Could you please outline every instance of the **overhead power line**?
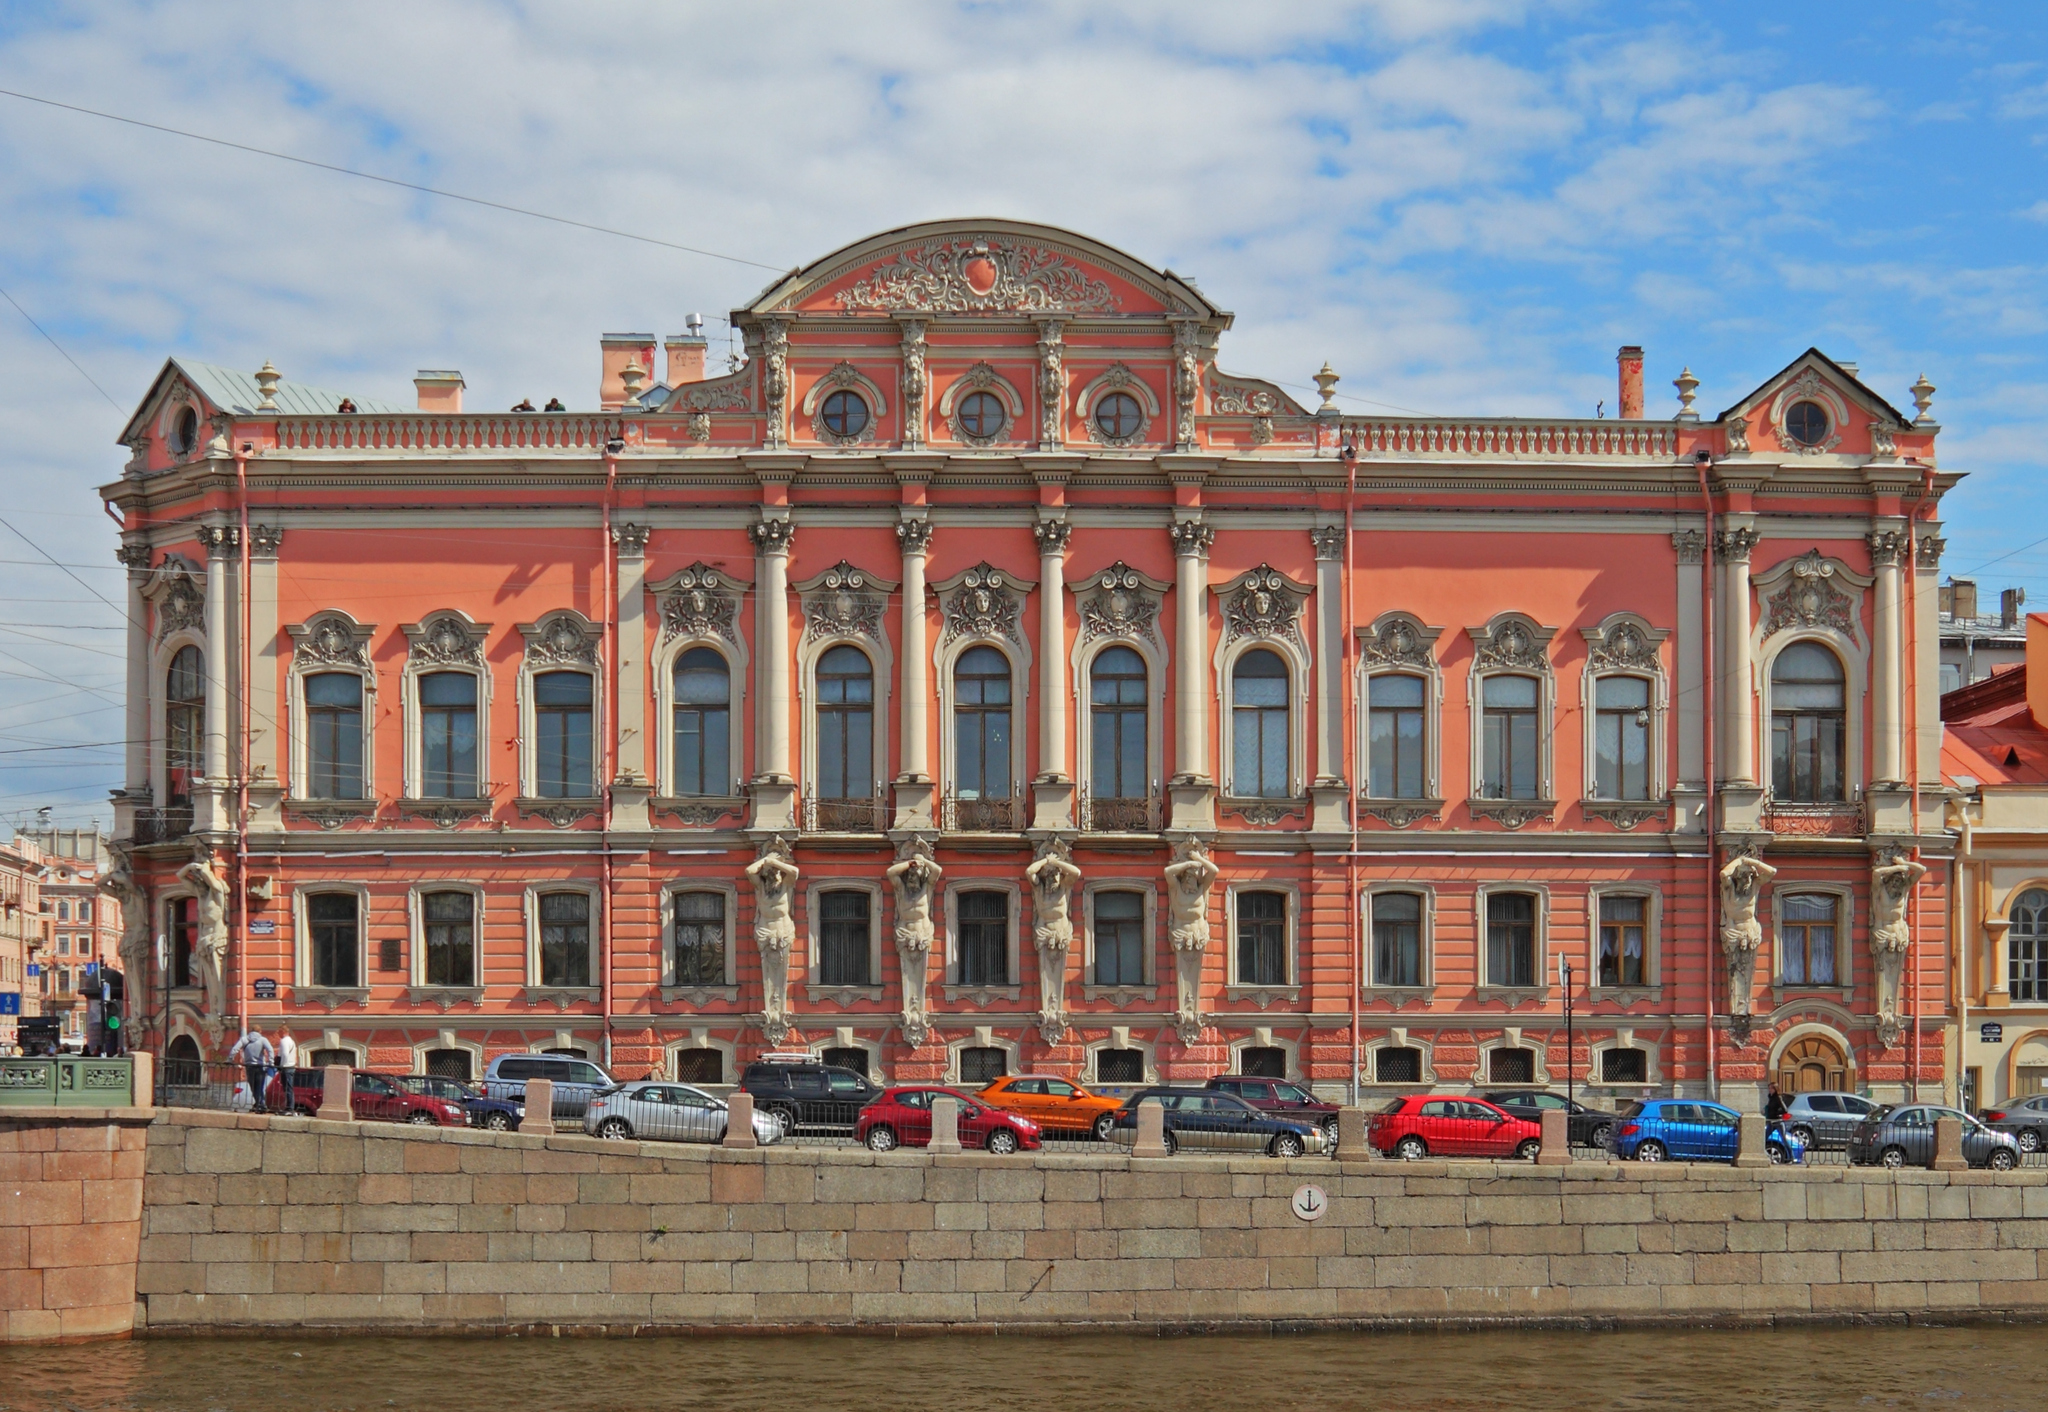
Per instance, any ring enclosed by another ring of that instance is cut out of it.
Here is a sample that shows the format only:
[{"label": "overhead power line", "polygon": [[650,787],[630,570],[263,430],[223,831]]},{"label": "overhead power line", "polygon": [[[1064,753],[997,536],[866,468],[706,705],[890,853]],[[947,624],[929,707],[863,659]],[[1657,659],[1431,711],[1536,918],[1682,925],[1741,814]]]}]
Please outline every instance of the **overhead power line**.
[{"label": "overhead power line", "polygon": [[746,266],[782,273],[783,267],[521,207],[244,144],[11,90],[0,89],[0,95],[196,141],[473,205]]},{"label": "overhead power line", "polygon": [[6,289],[0,287],[0,297],[4,297],[16,310],[89,384],[93,386],[117,413],[125,411],[112,397],[55,339]]}]

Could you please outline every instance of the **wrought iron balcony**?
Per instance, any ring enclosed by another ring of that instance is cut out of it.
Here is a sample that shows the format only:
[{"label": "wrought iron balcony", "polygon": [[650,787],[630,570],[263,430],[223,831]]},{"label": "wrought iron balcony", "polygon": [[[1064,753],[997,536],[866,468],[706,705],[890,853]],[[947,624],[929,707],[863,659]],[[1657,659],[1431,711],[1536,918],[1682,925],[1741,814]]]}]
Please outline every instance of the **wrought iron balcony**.
[{"label": "wrought iron balcony", "polygon": [[802,831],[806,833],[852,833],[877,834],[885,832],[888,826],[887,794],[879,788],[871,798],[819,798],[813,789],[807,788],[802,801]]},{"label": "wrought iron balcony", "polygon": [[944,832],[1007,833],[1020,831],[1020,800],[1014,797],[988,798],[961,798],[950,788],[942,799],[941,828]]},{"label": "wrought iron balcony", "polygon": [[1156,832],[1160,829],[1158,800],[1152,798],[1094,797],[1084,788],[1080,793],[1079,823],[1083,832]]},{"label": "wrought iron balcony", "polygon": [[193,811],[190,804],[160,808],[139,808],[134,811],[132,841],[139,845],[174,841],[189,834],[193,826]]}]

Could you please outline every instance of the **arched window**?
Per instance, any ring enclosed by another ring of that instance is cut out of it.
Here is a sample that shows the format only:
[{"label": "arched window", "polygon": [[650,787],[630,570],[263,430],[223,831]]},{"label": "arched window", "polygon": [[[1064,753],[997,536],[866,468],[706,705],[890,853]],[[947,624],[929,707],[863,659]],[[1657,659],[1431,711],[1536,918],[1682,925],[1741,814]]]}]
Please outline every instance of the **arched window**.
[{"label": "arched window", "polygon": [[421,721],[421,796],[429,798],[476,798],[478,789],[477,677],[463,672],[441,672],[420,676],[417,686]]},{"label": "arched window", "polygon": [[1530,676],[1496,675],[1482,679],[1483,757],[1482,797],[1492,799],[1534,799],[1538,797],[1539,744],[1538,733],[1539,682]]},{"label": "arched window", "polygon": [[874,793],[873,754],[874,681],[871,661],[859,648],[842,644],[827,651],[817,663],[817,797],[825,799],[866,799]]},{"label": "arched window", "polygon": [[2011,927],[2008,934],[2010,999],[2014,1003],[2048,1001],[2048,891],[2032,888],[2015,900],[2010,910]]},{"label": "arched window", "polygon": [[1000,651],[988,646],[975,646],[962,655],[955,668],[955,693],[956,793],[963,799],[1009,799],[1012,793],[1011,766],[1012,762],[1011,663]]},{"label": "arched window", "polygon": [[362,678],[353,672],[335,672],[310,675],[304,679],[307,739],[307,797],[315,799],[361,799],[363,792],[363,748]]},{"label": "arched window", "polygon": [[1418,676],[1384,673],[1369,678],[1369,795],[1377,799],[1418,799],[1424,797],[1424,740],[1425,680]]},{"label": "arched window", "polygon": [[595,794],[593,762],[593,678],[587,672],[557,671],[536,675],[533,680],[535,724],[535,786],[539,798],[586,798]]},{"label": "arched window", "polygon": [[1144,660],[1131,647],[1115,646],[1100,651],[1091,665],[1091,792],[1096,800],[1127,800],[1147,797],[1146,777],[1148,772],[1147,669]]},{"label": "arched window", "polygon": [[1844,770],[1846,727],[1846,688],[1842,664],[1832,651],[1816,642],[1797,642],[1784,649],[1774,661],[1771,678],[1773,789],[1777,799],[1796,802],[1831,802],[1845,799]]},{"label": "arched window", "polygon": [[206,686],[203,655],[197,646],[187,645],[173,656],[166,679],[166,753],[168,805],[173,808],[190,808],[193,782],[204,773],[204,719]]},{"label": "arched window", "polygon": [[1289,765],[1288,669],[1282,659],[1269,649],[1257,649],[1241,655],[1232,672],[1233,744],[1231,793],[1238,797],[1284,798],[1290,794]]},{"label": "arched window", "polygon": [[680,654],[673,671],[673,789],[677,795],[726,795],[731,788],[730,747],[730,678],[727,660],[713,648],[695,647]]},{"label": "arched window", "polygon": [[1647,800],[1650,796],[1650,772],[1651,682],[1640,677],[1608,676],[1595,681],[1595,796],[1604,800]]}]

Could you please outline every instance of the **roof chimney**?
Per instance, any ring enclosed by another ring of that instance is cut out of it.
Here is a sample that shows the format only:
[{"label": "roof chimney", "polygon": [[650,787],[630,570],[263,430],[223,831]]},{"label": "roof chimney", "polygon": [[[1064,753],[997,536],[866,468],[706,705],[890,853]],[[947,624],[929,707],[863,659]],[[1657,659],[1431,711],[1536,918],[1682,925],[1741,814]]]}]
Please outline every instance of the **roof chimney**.
[{"label": "roof chimney", "polygon": [[1628,345],[1620,348],[1617,357],[1619,372],[1619,395],[1618,416],[1625,419],[1642,419],[1644,414],[1643,369],[1644,356],[1641,346]]},{"label": "roof chimney", "polygon": [[1978,615],[1978,598],[1977,585],[1973,579],[1952,579],[1953,603],[1952,617],[1958,621],[1975,620]]},{"label": "roof chimney", "polygon": [[2001,627],[2007,630],[2016,629],[2020,624],[2021,610],[2025,602],[2025,591],[2020,588],[2007,588],[2001,592]]},{"label": "roof chimney", "polygon": [[688,333],[668,335],[665,340],[667,385],[671,388],[706,380],[707,341],[701,332],[702,323],[701,316],[693,314],[688,321]]},{"label": "roof chimney", "polygon": [[466,383],[458,370],[419,370],[414,380],[417,391],[417,409],[424,412],[457,413],[462,412],[462,394]]},{"label": "roof chimney", "polygon": [[650,372],[655,367],[656,337],[650,333],[606,333],[601,336],[601,362],[600,407],[605,410],[616,410],[626,402],[623,374],[629,364],[637,364],[644,374]]}]

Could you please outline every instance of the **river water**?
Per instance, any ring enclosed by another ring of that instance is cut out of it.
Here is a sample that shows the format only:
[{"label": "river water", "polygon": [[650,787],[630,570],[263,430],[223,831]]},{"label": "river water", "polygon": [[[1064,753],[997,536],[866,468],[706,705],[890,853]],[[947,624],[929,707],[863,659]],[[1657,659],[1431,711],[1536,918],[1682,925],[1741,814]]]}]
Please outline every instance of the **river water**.
[{"label": "river water", "polygon": [[727,1412],[973,1412],[1028,1403],[1036,1412],[1232,1412],[1299,1407],[1441,1412],[1577,1412],[1581,1409],[1806,1409],[1835,1408],[2048,1409],[2048,1326],[2005,1325],[1954,1328],[1852,1327],[1769,1330],[1323,1334],[1296,1336],[726,1336],[630,1339],[197,1339],[0,1350],[0,1412],[155,1412],[375,1412],[390,1408],[454,1412],[645,1412],[669,1408]]}]

